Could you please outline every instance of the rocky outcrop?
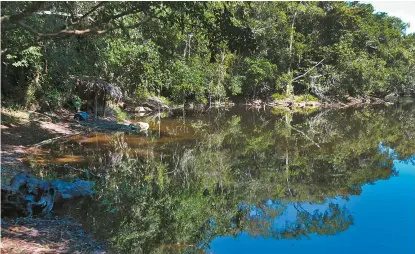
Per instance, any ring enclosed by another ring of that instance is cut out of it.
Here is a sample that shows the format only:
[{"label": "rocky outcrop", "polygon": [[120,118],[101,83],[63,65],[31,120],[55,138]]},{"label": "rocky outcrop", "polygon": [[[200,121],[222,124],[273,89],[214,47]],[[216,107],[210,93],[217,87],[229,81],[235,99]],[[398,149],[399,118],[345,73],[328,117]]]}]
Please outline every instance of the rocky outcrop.
[{"label": "rocky outcrop", "polygon": [[125,120],[123,124],[118,123],[113,121],[103,120],[92,120],[90,121],[85,121],[79,122],[80,125],[88,128],[92,128],[97,130],[108,131],[130,132],[142,132],[146,131],[149,127],[149,124],[144,122],[132,123],[129,121]]},{"label": "rocky outcrop", "polygon": [[125,102],[125,103],[124,107],[126,111],[131,112],[143,113],[147,114],[154,111],[170,111],[170,107],[161,100],[160,98],[156,97],[149,97],[151,98],[147,98],[144,102],[139,103],[133,102]]},{"label": "rocky outcrop", "polygon": [[61,201],[86,196],[90,196],[94,194],[92,190],[92,182],[77,179],[76,181],[72,182],[39,180],[27,173],[20,173],[13,178],[10,185],[1,185],[1,206],[2,216],[12,215],[25,216],[31,216],[36,214],[47,215],[53,208],[55,203]]},{"label": "rocky outcrop", "polygon": [[384,99],[385,101],[390,102],[394,102],[398,101],[399,97],[399,95],[395,93],[391,93],[391,94],[386,95]]},{"label": "rocky outcrop", "polygon": [[137,112],[143,113],[141,112],[149,112],[153,110],[151,108],[139,106],[140,107],[138,107],[134,110]]},{"label": "rocky outcrop", "polygon": [[150,97],[149,99],[148,97],[144,103],[142,103],[142,106],[149,108],[154,111],[169,111],[170,109],[170,107],[163,102],[160,98],[156,97]]},{"label": "rocky outcrop", "polygon": [[288,98],[281,100],[276,100],[272,102],[268,103],[268,105],[273,106],[281,107],[294,108],[311,108],[320,107],[322,104],[320,102],[316,101],[304,101],[298,102],[295,100]]}]

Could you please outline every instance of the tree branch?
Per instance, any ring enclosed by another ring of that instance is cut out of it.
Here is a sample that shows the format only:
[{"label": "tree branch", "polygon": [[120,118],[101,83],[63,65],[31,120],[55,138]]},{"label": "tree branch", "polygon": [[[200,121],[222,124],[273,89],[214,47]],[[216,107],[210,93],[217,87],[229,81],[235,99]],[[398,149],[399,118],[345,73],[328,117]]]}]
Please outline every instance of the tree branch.
[{"label": "tree branch", "polygon": [[95,11],[102,6],[108,2],[100,2],[89,11],[83,15],[83,16],[78,19],[75,19],[75,22],[73,24],[79,23],[81,20],[85,18],[91,14]]},{"label": "tree branch", "polygon": [[1,17],[0,20],[1,25],[9,23],[13,23],[17,22],[22,19],[26,17],[40,9],[45,2],[35,1],[37,2],[32,2],[30,6],[28,7],[23,11],[17,14],[13,15],[6,15]]},{"label": "tree branch", "polygon": [[286,123],[288,127],[298,132],[304,136],[304,137],[310,141],[319,148],[321,148],[319,144],[314,141],[314,140],[309,137],[302,131],[292,126],[288,123]]},{"label": "tree branch", "polygon": [[70,36],[74,35],[83,36],[94,34],[92,35],[99,35],[107,33],[111,31],[112,31],[123,28],[124,29],[129,29],[136,28],[142,25],[148,21],[153,17],[149,16],[144,20],[140,23],[129,26],[123,26],[123,25],[112,27],[113,28],[103,29],[93,28],[81,30],[71,29],[64,29],[54,33],[41,33],[37,31],[30,26],[22,22],[18,22],[17,25],[31,33],[37,37],[36,39],[39,40],[49,39],[53,38]]},{"label": "tree branch", "polygon": [[108,31],[106,30],[101,30],[93,28],[91,29],[78,30],[74,29],[64,29],[59,31],[55,33],[41,33],[37,31],[30,26],[22,22],[18,22],[17,24],[22,28],[33,34],[37,37],[37,40],[47,39],[55,37],[61,37],[73,35],[79,35],[98,34],[102,34],[106,32]]},{"label": "tree branch", "polygon": [[96,22],[96,24],[100,24],[107,23],[114,20],[128,15],[137,13],[139,11],[141,6],[135,6],[135,7],[131,9],[120,13],[116,15],[111,16],[103,18],[100,20]]},{"label": "tree branch", "polygon": [[[60,12],[44,11],[38,11],[40,12],[36,12],[36,14],[41,15],[53,15],[67,17],[71,17],[75,16],[75,15],[76,14],[68,13]],[[76,16],[81,17],[83,15],[81,14],[77,14]]]},{"label": "tree branch", "polygon": [[322,59],[322,60],[308,70],[303,74],[298,76],[291,80],[291,82],[292,82],[303,77],[316,67],[322,63],[325,59]]}]

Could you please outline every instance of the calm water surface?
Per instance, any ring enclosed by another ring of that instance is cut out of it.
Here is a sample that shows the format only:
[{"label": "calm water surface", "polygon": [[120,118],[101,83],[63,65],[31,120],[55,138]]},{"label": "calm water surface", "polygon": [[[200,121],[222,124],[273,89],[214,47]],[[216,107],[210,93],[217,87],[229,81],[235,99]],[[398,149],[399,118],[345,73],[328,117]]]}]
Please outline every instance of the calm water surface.
[{"label": "calm water surface", "polygon": [[146,135],[122,133],[95,133],[48,145],[28,159],[37,169],[39,175],[45,178],[65,177],[69,180],[78,177],[95,181],[97,194],[92,198],[67,204],[59,210],[61,215],[68,215],[83,223],[87,230],[106,243],[116,253],[181,253],[185,252],[226,253],[415,253],[415,107],[410,103],[402,103],[388,107],[381,106],[352,109],[343,109],[296,113],[272,109],[261,110],[236,107],[226,110],[213,110],[203,115],[188,114],[163,118],[146,118],[151,124],[151,131]]}]

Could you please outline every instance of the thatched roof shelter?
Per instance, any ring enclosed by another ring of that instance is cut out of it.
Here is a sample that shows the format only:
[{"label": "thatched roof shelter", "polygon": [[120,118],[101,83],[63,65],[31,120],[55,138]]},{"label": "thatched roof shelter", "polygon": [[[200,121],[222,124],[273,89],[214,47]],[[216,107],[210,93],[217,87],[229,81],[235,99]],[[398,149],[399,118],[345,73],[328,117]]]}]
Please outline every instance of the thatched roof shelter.
[{"label": "thatched roof shelter", "polygon": [[88,91],[100,94],[100,93],[104,92],[104,94],[107,94],[114,99],[119,100],[123,97],[121,89],[115,84],[106,81],[101,78],[85,76],[81,77],[77,76],[74,76],[70,78],[76,79],[77,85],[82,87],[87,91]]},{"label": "thatched roof shelter", "polygon": [[95,117],[97,118],[98,97],[102,97],[103,101],[103,113],[105,113],[105,108],[107,95],[116,100],[122,99],[123,95],[121,90],[116,84],[108,82],[99,77],[79,76],[72,76],[69,78],[76,80],[77,90],[82,89],[84,93],[93,94],[95,102]]}]

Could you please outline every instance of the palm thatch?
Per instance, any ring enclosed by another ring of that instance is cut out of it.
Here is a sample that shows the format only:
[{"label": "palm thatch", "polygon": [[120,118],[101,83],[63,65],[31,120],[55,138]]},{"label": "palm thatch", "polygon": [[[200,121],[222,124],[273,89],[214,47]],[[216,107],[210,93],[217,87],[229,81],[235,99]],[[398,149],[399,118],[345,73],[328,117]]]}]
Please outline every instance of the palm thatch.
[{"label": "palm thatch", "polygon": [[70,78],[76,80],[77,87],[78,93],[85,94],[90,94],[94,98],[95,110],[95,118],[99,117],[97,111],[98,107],[98,98],[102,99],[103,103],[102,108],[103,116],[105,116],[105,110],[107,95],[114,99],[118,101],[123,97],[122,91],[116,84],[108,82],[99,77],[79,76],[70,76]]},{"label": "palm thatch", "polygon": [[95,93],[100,94],[102,93],[107,94],[114,99],[119,100],[123,97],[121,89],[115,84],[106,81],[101,78],[85,76],[81,77],[77,76],[71,76],[71,78],[75,79],[77,83],[77,85],[82,87],[84,88],[86,92],[91,92]]}]

